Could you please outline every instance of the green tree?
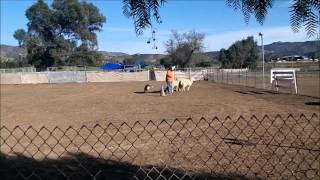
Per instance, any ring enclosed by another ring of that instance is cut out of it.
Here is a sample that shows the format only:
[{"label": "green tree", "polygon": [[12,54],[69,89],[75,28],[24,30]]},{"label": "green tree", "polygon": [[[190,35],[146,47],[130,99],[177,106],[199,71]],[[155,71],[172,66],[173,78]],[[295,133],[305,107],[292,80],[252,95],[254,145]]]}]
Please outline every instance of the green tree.
[{"label": "green tree", "polygon": [[27,39],[27,32],[26,34],[25,30],[21,29],[19,29],[15,31],[13,35],[16,40],[18,41],[19,47],[22,47],[25,43],[25,42]]},{"label": "green tree", "polygon": [[228,56],[229,58],[228,52],[229,54],[228,50],[227,50],[223,48],[223,49],[220,50],[219,53],[218,61],[220,61],[221,65],[222,68],[226,68],[229,67],[229,61]]},{"label": "green tree", "polygon": [[68,64],[71,62],[74,64],[80,63],[71,58],[78,57],[85,57],[87,52],[88,58],[85,63],[81,61],[80,65],[87,64],[91,64],[94,62],[99,63],[101,59],[92,60],[92,57],[100,58],[100,57],[95,50],[97,45],[97,38],[95,33],[102,30],[101,29],[106,19],[92,3],[80,2],[77,0],[54,0],[52,4],[51,9],[43,0],[39,0],[26,10],[26,16],[28,20],[28,36],[26,44],[28,54],[27,56],[28,62],[38,68],[43,68]]},{"label": "green tree", "polygon": [[86,45],[82,45],[78,47],[77,47],[74,53],[67,59],[68,65],[85,66],[97,66],[102,65],[104,60],[103,55],[99,53],[96,51],[89,49]]},{"label": "green tree", "polygon": [[123,61],[124,64],[127,65],[134,65],[136,63],[136,59],[135,59],[132,57],[126,57]]},{"label": "green tree", "polygon": [[13,59],[9,59],[0,57],[0,68],[14,68],[21,67],[19,66],[20,64],[17,60]]},{"label": "green tree", "polygon": [[160,64],[166,68],[168,68],[172,66],[173,66],[173,64],[170,58],[169,57],[165,57],[160,59]]},{"label": "green tree", "polygon": [[185,67],[191,64],[192,58],[195,53],[198,53],[203,51],[204,47],[203,42],[204,38],[204,34],[195,32],[196,31],[191,31],[186,33],[180,34],[176,31],[172,31],[172,38],[167,41],[166,44],[166,51],[171,59],[172,63],[184,68]]},{"label": "green tree", "polygon": [[196,67],[210,67],[212,64],[212,62],[208,60],[204,60],[200,61],[200,62],[196,64]]},{"label": "green tree", "polygon": [[252,36],[251,37],[247,37],[247,38],[240,41],[237,41],[231,45],[228,49],[229,50],[222,49],[220,50],[219,55],[219,60],[221,63],[221,68],[244,68],[248,67],[253,69],[257,66],[256,62],[258,58],[257,44],[254,40]]},{"label": "green tree", "polygon": [[102,30],[103,23],[106,21],[106,18],[100,13],[98,8],[91,3],[84,2],[80,2],[77,0],[54,0],[52,5],[53,9],[53,21],[58,27],[57,32],[66,36],[70,37],[70,39],[82,41],[83,44],[90,46],[90,48],[97,46],[97,41],[96,32]]},{"label": "green tree", "polygon": [[308,53],[308,55],[307,56],[313,60],[316,59],[320,59],[320,52],[311,52],[313,53]]}]

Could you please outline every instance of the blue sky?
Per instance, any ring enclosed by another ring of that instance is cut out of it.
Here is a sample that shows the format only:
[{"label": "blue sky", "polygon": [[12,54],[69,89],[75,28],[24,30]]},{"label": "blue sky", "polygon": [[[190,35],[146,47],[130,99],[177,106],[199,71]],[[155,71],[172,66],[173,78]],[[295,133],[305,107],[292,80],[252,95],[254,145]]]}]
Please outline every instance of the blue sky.
[{"label": "blue sky", "polygon": [[[205,34],[205,50],[208,51],[218,50],[229,47],[234,41],[239,40],[251,35],[260,43],[258,36],[258,32],[263,32],[265,44],[280,41],[305,41],[314,39],[308,39],[303,29],[298,33],[293,33],[290,27],[289,18],[289,10],[290,0],[275,0],[274,6],[269,12],[263,25],[256,22],[254,18],[251,18],[249,24],[245,24],[242,12],[236,12],[227,6],[224,0],[169,0],[160,11],[161,17],[164,23],[156,25],[157,31],[156,36],[158,49],[153,49],[151,45],[146,43],[151,34],[148,28],[143,35],[137,36],[135,33],[132,19],[126,18],[122,13],[122,1],[118,0],[91,0],[91,2],[97,6],[102,14],[106,16],[107,20],[103,27],[103,31],[98,33],[98,46],[99,50],[118,52],[123,52],[131,54],[138,53],[165,53],[165,48],[164,44],[171,36],[171,30],[176,30],[181,33],[194,30]],[[18,44],[12,35],[16,29],[21,28],[26,29],[27,20],[25,16],[25,10],[37,1],[29,0],[1,0],[1,44],[16,45]]]}]

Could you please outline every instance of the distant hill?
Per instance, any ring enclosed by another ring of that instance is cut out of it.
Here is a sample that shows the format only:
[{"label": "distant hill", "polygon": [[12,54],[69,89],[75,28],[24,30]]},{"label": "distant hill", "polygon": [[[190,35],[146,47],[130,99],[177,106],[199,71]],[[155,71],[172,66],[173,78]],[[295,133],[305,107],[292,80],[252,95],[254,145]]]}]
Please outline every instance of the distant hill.
[{"label": "distant hill", "polygon": [[[272,57],[277,57],[288,56],[297,55],[310,57],[313,53],[320,52],[320,41],[318,40],[319,41],[315,41],[295,42],[275,42],[264,46],[266,59],[268,59]],[[214,58],[215,59],[217,59],[219,55],[219,51],[213,51],[209,52],[206,52],[206,54]],[[261,53],[261,46],[258,46],[259,54]]]},{"label": "distant hill", "polygon": [[[320,42],[319,40],[317,41],[295,42],[276,42],[264,46],[265,52],[266,55],[279,56],[287,56],[296,55],[305,56],[309,56],[316,52],[320,52]],[[260,46],[259,49],[261,48]]]},{"label": "distant hill", "polygon": [[207,56],[211,57],[213,59],[218,59],[219,55],[219,51],[211,51],[203,53]]},{"label": "distant hill", "polygon": [[[133,59],[133,61],[139,61],[139,62],[143,61],[147,63],[151,63],[154,64],[159,62],[161,58],[165,57],[165,55],[159,54],[137,54],[131,55],[121,52],[113,52],[103,51],[99,51],[104,57],[107,63],[108,62],[121,63],[126,59]],[[22,57],[26,57],[27,53],[26,49],[16,46],[4,45],[0,45],[0,48],[1,52],[0,57],[5,58],[15,59],[19,60],[19,53]]]},{"label": "distant hill", "polygon": [[[320,40],[316,41],[296,42],[275,42],[264,46],[265,50],[266,59],[273,57],[280,57],[285,56],[298,55],[310,57],[313,53],[320,52]],[[132,59],[135,61],[142,61],[153,64],[158,64],[161,58],[167,56],[163,54],[137,54],[131,55],[121,52],[116,52],[98,51],[104,55],[106,61],[111,62],[122,62],[126,59]],[[25,49],[19,47],[6,45],[1,45],[1,57],[11,58],[18,59],[20,54],[22,56],[26,56],[27,53]],[[219,51],[210,51],[203,54],[213,60],[217,60],[219,55]],[[261,48],[259,45],[258,49],[261,50]]]},{"label": "distant hill", "polygon": [[[7,58],[12,58],[17,59],[19,58],[19,54],[24,57],[25,56],[27,55],[27,52],[25,48],[21,48],[17,46],[4,45],[0,45],[0,57]],[[129,56],[131,55],[121,52],[116,52],[98,51],[101,53],[107,58],[116,57],[122,57]]]},{"label": "distant hill", "polygon": [[27,54],[27,53],[26,49],[18,47],[18,46],[1,45],[0,46],[0,57],[5,58],[19,59],[19,56],[25,57]]},{"label": "distant hill", "polygon": [[136,54],[132,55],[132,58],[138,61],[143,61],[150,64],[158,64],[160,63],[160,59],[166,57],[166,55],[162,54]]},{"label": "distant hill", "polygon": [[130,55],[125,53],[119,52],[114,52],[98,51],[103,54],[106,61],[106,62],[119,63],[123,63],[124,60],[129,59],[133,62],[142,62],[142,61],[149,64],[155,64],[159,63],[160,59],[164,57],[165,57],[165,55],[159,54],[136,54]]},{"label": "distant hill", "polygon": [[100,53],[104,55],[104,57],[108,58],[109,56],[111,58],[112,57],[127,56],[128,56],[130,55],[122,52],[111,52],[103,51],[99,51]]}]

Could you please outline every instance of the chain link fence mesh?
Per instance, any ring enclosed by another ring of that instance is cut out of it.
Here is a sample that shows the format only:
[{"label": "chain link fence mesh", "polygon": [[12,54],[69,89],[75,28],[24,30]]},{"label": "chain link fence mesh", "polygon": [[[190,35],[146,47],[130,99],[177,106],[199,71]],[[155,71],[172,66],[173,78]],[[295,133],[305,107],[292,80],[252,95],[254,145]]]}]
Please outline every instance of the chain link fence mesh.
[{"label": "chain link fence mesh", "polygon": [[11,130],[3,125],[0,129],[1,133],[1,144],[0,179],[7,179],[44,180],[59,179],[73,180],[90,179],[94,180],[103,179],[182,179],[320,179],[320,128],[319,115],[315,114],[295,116],[290,114],[286,116],[282,115],[270,115],[233,118],[229,117],[219,118],[179,119],[130,123],[124,122],[120,124],[112,123],[102,123],[94,125],[86,125],[78,128],[72,127],[60,127],[50,128],[44,127],[37,129],[30,126],[25,128],[17,126]]},{"label": "chain link fence mesh", "polygon": [[[206,73],[205,78],[213,82],[227,84],[239,85],[244,86],[257,88],[271,90],[276,90],[276,88],[271,82],[270,68],[265,70],[264,77],[262,70],[235,69],[212,69],[208,68]],[[314,68],[317,68],[315,69],[310,68],[308,69],[301,68],[299,71],[296,71],[297,84],[298,94],[303,95],[318,97],[320,97],[320,64]],[[294,86],[293,82],[286,80],[288,81],[281,81],[278,86],[280,92],[287,93],[294,93]]]}]

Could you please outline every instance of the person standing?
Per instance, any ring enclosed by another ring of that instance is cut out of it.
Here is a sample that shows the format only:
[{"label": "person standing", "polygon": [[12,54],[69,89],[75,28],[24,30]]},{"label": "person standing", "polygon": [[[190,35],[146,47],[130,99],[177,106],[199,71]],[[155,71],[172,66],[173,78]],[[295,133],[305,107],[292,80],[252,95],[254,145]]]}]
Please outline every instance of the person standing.
[{"label": "person standing", "polygon": [[172,83],[174,79],[174,74],[173,70],[175,69],[175,66],[170,67],[167,71],[166,76],[166,81],[167,85],[165,91],[166,92],[171,93],[169,94],[173,93]]}]

